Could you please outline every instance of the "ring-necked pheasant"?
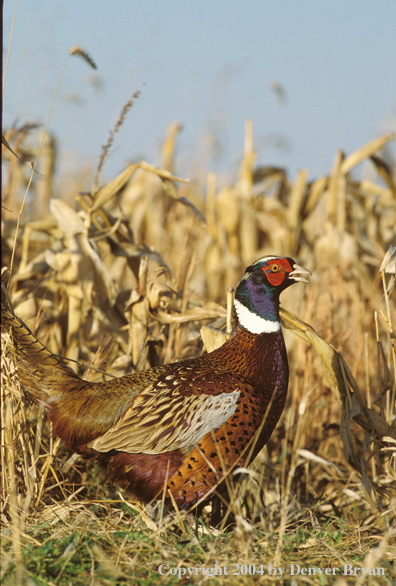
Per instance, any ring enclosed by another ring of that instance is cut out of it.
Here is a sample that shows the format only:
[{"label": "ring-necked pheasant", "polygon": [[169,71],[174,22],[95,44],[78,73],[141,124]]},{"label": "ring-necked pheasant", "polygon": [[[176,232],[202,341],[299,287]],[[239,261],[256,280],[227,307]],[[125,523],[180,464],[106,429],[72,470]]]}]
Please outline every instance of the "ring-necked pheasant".
[{"label": "ring-necked pheasant", "polygon": [[[23,322],[2,305],[2,327],[12,331],[20,382],[35,399],[43,403],[53,426],[53,434],[61,437],[72,450],[100,461],[119,484],[145,503],[163,494],[165,482],[178,506],[190,506],[211,493],[210,488],[223,479],[225,474],[253,459],[268,440],[283,410],[288,386],[288,361],[279,319],[279,294],[296,281],[308,282],[301,275],[309,272],[287,257],[266,256],[248,267],[235,292],[232,335],[225,344],[211,353],[200,357],[158,367],[102,383],[85,382],[40,343]],[[166,501],[171,502],[167,492]]]}]

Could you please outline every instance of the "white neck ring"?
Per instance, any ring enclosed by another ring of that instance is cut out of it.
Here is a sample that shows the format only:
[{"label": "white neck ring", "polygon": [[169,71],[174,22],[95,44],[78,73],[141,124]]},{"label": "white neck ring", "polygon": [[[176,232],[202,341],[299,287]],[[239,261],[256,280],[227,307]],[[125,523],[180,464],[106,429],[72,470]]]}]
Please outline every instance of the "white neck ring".
[{"label": "white neck ring", "polygon": [[240,324],[251,333],[255,334],[270,333],[274,333],[280,330],[280,325],[279,321],[273,321],[263,318],[252,312],[245,306],[242,303],[235,299],[234,301],[234,305]]}]

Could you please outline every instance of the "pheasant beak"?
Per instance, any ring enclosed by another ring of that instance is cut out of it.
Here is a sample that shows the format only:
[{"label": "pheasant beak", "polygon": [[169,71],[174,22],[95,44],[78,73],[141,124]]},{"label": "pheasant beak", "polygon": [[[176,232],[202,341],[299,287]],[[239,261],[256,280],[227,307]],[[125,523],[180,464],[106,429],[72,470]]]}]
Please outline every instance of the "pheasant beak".
[{"label": "pheasant beak", "polygon": [[309,281],[305,278],[298,275],[305,274],[310,274],[311,276],[311,272],[307,269],[296,264],[294,264],[293,267],[293,271],[289,273],[289,278],[290,278],[295,281],[301,281],[299,282],[309,283]]}]

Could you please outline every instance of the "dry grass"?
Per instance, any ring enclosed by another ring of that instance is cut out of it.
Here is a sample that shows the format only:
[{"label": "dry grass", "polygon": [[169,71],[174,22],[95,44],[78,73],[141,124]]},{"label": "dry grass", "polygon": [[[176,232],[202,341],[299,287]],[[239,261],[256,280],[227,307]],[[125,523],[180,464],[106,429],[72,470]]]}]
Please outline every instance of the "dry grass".
[{"label": "dry grass", "polygon": [[[5,549],[5,579],[19,584],[30,575],[40,584],[80,584],[70,569],[73,561],[91,584],[140,583],[156,583],[161,562],[173,567],[238,563],[286,566],[292,563],[334,566],[386,567],[387,578],[370,577],[372,585],[395,578],[396,454],[394,304],[391,300],[395,269],[394,248],[378,271],[390,244],[395,246],[396,199],[395,172],[384,156],[393,136],[382,136],[348,156],[339,151],[329,174],[310,183],[304,169],[292,184],[283,169],[256,168],[252,123],[247,120],[244,156],[235,183],[218,191],[214,174],[209,172],[206,185],[191,183],[173,174],[173,154],[179,126],[171,128],[164,143],[161,170],[145,162],[131,164],[111,182],[88,193],[78,194],[74,205],[43,190],[41,176],[31,178],[32,198],[27,221],[20,213],[25,194],[24,145],[31,129],[11,129],[6,140],[22,161],[7,152],[5,206],[13,211],[3,211],[3,266],[13,265],[11,274],[4,272],[2,281],[16,312],[53,352],[68,357],[76,370],[91,380],[115,376],[200,354],[219,342],[225,334],[227,288],[236,285],[245,267],[263,254],[288,254],[313,272],[312,284],[285,292],[282,305],[304,320],[282,311],[283,324],[298,336],[287,333],[291,376],[289,398],[282,419],[266,448],[235,485],[232,509],[219,508],[217,530],[206,529],[202,520],[192,529],[184,515],[168,515],[125,502],[123,494],[95,466],[68,452],[52,435],[41,408],[33,405],[18,386],[10,349],[3,352],[2,419],[2,491],[1,512]],[[373,181],[355,179],[355,166],[370,163],[377,174]],[[43,577],[31,560],[51,558],[51,548],[59,550]],[[35,210],[35,189],[48,195],[37,199],[40,213]],[[345,575],[338,584],[351,583],[356,579]],[[214,328],[201,327],[220,319]],[[100,167],[108,154],[104,146]],[[33,551],[44,547],[41,557]]]}]

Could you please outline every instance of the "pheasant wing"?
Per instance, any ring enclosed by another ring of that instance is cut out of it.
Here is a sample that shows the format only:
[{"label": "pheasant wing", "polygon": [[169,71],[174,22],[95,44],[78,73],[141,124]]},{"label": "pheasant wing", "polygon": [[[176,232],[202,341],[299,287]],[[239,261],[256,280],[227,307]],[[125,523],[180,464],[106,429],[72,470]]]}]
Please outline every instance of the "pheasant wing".
[{"label": "pheasant wing", "polygon": [[108,452],[112,450],[134,453],[159,454],[179,449],[185,453],[195,447],[198,441],[210,431],[221,427],[235,412],[240,392],[237,387],[231,391],[214,394],[186,394],[181,387],[170,387],[158,388],[157,384],[152,384],[142,391],[118,422],[103,435],[88,444],[88,447],[100,452]]}]

